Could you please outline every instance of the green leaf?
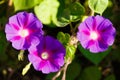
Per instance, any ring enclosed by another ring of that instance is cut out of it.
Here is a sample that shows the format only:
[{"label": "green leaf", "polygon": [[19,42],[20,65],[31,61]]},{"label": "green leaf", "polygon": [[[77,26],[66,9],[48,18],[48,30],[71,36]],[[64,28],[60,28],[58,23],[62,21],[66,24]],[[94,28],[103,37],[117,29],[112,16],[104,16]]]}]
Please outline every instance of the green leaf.
[{"label": "green leaf", "polygon": [[67,44],[70,40],[70,34],[66,33],[65,33],[65,42],[64,42],[67,46]]},{"label": "green leaf", "polygon": [[66,48],[66,54],[65,58],[67,61],[70,57],[71,62],[73,60],[75,56],[75,52],[76,50],[75,46],[71,45],[67,45]]},{"label": "green leaf", "polygon": [[39,20],[44,24],[51,26],[63,27],[70,23],[70,22],[74,22],[79,20],[81,19],[81,15],[83,15],[85,11],[84,7],[79,3],[77,2],[73,3],[66,8],[64,6],[64,0],[46,0],[42,1],[39,5],[34,8],[35,13]]},{"label": "green leaf", "polygon": [[58,40],[63,44],[64,44],[65,36],[66,35],[62,32],[58,32],[57,37]]},{"label": "green leaf", "polygon": [[70,4],[74,1],[70,0],[65,0],[65,6],[67,6],[72,5]]},{"label": "green leaf", "polygon": [[6,48],[8,44],[6,40],[5,33],[2,31],[0,31],[0,56],[2,56],[0,59],[0,61],[4,61],[7,60],[7,55],[5,54]]},{"label": "green leaf", "polygon": [[110,56],[110,60],[111,59],[114,61],[119,61],[120,63],[120,46],[118,45],[119,46],[115,46],[117,47],[113,49],[115,50],[112,50],[111,54],[112,53]]},{"label": "green leaf", "polygon": [[89,0],[88,2],[90,9],[97,13],[102,14],[104,12],[108,5],[108,0]]},{"label": "green leaf", "polygon": [[74,22],[80,20],[82,14],[83,15],[85,13],[85,9],[84,8],[79,2],[74,2],[76,3],[71,4],[69,8],[70,11],[71,9],[70,21]]},{"label": "green leaf", "polygon": [[30,69],[31,63],[28,63],[23,69],[22,71],[22,75],[25,75],[28,71]]},{"label": "green leaf", "polygon": [[88,50],[84,49],[81,45],[78,45],[78,48],[84,56],[92,62],[97,65],[101,62],[106,55],[110,52],[112,48],[110,46],[107,51],[99,53],[92,53]]},{"label": "green leaf", "polygon": [[59,32],[57,35],[57,39],[66,47],[66,57],[65,55],[66,61],[69,57],[72,61],[73,59],[75,54],[74,54],[76,50],[75,46],[73,45],[68,44],[70,40],[70,35],[67,33],[64,34],[63,32]]},{"label": "green leaf", "polygon": [[66,26],[68,24],[72,22],[75,22],[81,19],[82,15],[85,13],[85,9],[84,8],[79,2],[74,2],[76,3],[71,3],[71,5],[70,5],[66,8],[63,10],[62,15],[59,16],[58,14],[58,22],[59,24],[57,25],[62,26]]},{"label": "green leaf", "polygon": [[[2,17],[1,19],[0,17],[0,25],[2,25],[6,24],[7,20],[6,17]],[[0,26],[3,27],[5,26]]]},{"label": "green leaf", "polygon": [[43,1],[39,4],[39,5],[34,8],[35,13],[38,18],[43,24],[50,25],[54,24],[55,21],[57,21],[57,18],[56,18],[59,6],[60,6],[60,2],[57,0],[45,0]]},{"label": "green leaf", "polygon": [[101,71],[97,68],[99,67],[94,66],[90,66],[90,67],[85,68],[83,72],[82,72],[79,80],[100,80],[102,72],[101,74]]},{"label": "green leaf", "polygon": [[73,61],[68,67],[66,75],[66,80],[75,80],[76,77],[79,76],[81,69],[80,63],[79,65],[78,63]]},{"label": "green leaf", "polygon": [[108,76],[103,80],[116,80],[115,75],[113,74]]},{"label": "green leaf", "polygon": [[44,0],[13,0],[14,5],[15,9],[15,11],[22,10],[30,9],[31,8],[38,4],[42,1]]},{"label": "green leaf", "polygon": [[67,33],[64,34],[63,32],[59,32],[57,35],[57,38],[64,46],[68,44],[67,43],[70,41],[70,35]]}]

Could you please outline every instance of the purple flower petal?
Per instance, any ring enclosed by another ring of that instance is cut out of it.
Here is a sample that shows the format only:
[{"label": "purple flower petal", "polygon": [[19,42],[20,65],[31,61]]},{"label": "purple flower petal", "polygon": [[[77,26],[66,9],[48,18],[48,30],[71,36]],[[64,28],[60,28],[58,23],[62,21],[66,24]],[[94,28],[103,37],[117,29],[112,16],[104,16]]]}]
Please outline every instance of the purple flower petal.
[{"label": "purple flower petal", "polygon": [[42,62],[41,57],[40,59],[37,55],[33,54],[35,55],[31,54],[30,54],[29,53],[28,58],[31,59],[31,62],[36,70],[38,70],[40,65],[41,60]]},{"label": "purple flower petal", "polygon": [[[51,36],[46,36],[45,41],[46,39],[46,48],[52,50],[60,49],[58,48],[60,47],[61,48],[62,44],[61,46],[61,42],[60,44],[59,41],[54,39],[54,38],[49,37]],[[48,40],[49,40],[49,41],[48,42]],[[52,45],[54,46],[51,46]],[[57,51],[58,51],[59,50],[57,50]]]},{"label": "purple flower petal", "polygon": [[50,65],[49,61],[44,62],[43,60],[40,65],[43,65],[41,66],[40,66],[42,71],[42,72],[47,74],[50,73]]},{"label": "purple flower petal", "polygon": [[89,35],[84,34],[84,32],[78,32],[77,35],[78,41],[79,39],[81,43],[82,42],[81,44],[85,49],[88,45],[89,39],[90,41]]},{"label": "purple flower petal", "polygon": [[107,19],[105,19],[101,22],[102,23],[98,25],[97,29],[103,32],[104,31],[109,28],[112,28],[111,25],[112,27],[112,23]]},{"label": "purple flower petal", "polygon": [[[40,42],[40,39],[39,39],[43,34],[42,27],[43,27],[41,22],[33,15],[35,14],[24,12],[20,12],[15,15],[9,18],[9,21],[7,25],[6,23],[5,31],[7,40],[11,42],[12,42],[14,48],[18,49],[18,50],[22,49],[24,50],[28,49],[31,45],[33,42],[35,46],[36,45]],[[14,43],[19,43],[17,44]]]},{"label": "purple flower petal", "polygon": [[[16,27],[18,26],[15,27],[15,26],[11,24],[10,26],[10,24],[6,24],[5,31],[6,33],[13,34],[17,34],[18,30]],[[13,32],[12,33],[12,31],[13,31]]]},{"label": "purple flower petal", "polygon": [[108,45],[105,41],[101,40],[98,40],[98,42],[99,46],[98,47],[102,50],[100,51],[104,51],[107,50],[108,46]]},{"label": "purple flower petal", "polygon": [[18,21],[17,15],[15,15],[11,17],[10,16],[8,24],[14,25],[11,27],[13,27],[17,30],[19,30],[21,26],[20,25]]},{"label": "purple flower petal", "polygon": [[91,46],[89,47],[90,51],[90,52],[97,53],[100,51],[99,47],[98,42],[96,42]]},{"label": "purple flower petal", "polygon": [[87,27],[86,23],[82,23],[81,23],[79,28],[78,26],[78,29],[80,32],[84,30],[89,31],[90,30],[88,26]]},{"label": "purple flower petal", "polygon": [[21,12],[17,14],[16,17],[20,27],[21,27],[25,28],[28,23],[29,19],[28,21],[29,16],[27,12]]},{"label": "purple flower petal", "polygon": [[12,42],[12,46],[19,50],[19,49],[23,48],[24,51],[25,47],[24,49],[23,47],[25,40],[26,39],[21,38],[17,40],[14,40],[13,44]]},{"label": "purple flower petal", "polygon": [[60,66],[64,65],[64,57],[62,56],[66,56],[62,53],[59,53],[59,55],[55,55],[53,56],[54,60],[54,62],[58,62],[56,64],[60,65]]},{"label": "purple flower petal", "polygon": [[[101,26],[102,23],[104,23],[104,20],[107,20],[103,18],[103,17],[98,15],[95,18],[95,20],[94,20],[96,24],[97,28],[103,27]],[[105,22],[106,22],[106,21]]]},{"label": "purple flower petal", "polygon": [[[109,25],[108,28],[102,30],[101,33],[102,34],[101,37],[104,41],[107,41],[105,42],[109,45],[112,45],[114,41],[115,35],[116,32],[114,27],[111,26],[113,25]],[[109,34],[109,35],[108,36],[108,34]],[[111,35],[111,36],[110,37],[110,35]]]},{"label": "purple flower petal", "polygon": [[[39,59],[37,63],[39,64],[34,64],[33,60],[29,56],[29,61],[32,63],[36,70],[41,71],[42,71],[42,72],[47,74],[51,72],[55,72],[59,70],[62,65],[63,67],[64,63],[65,49],[61,43],[57,40],[49,36],[45,36],[47,37],[42,37],[39,44],[37,46],[31,45],[31,46],[28,50],[30,54],[35,55],[41,59],[41,62]],[[38,54],[33,54],[36,52]],[[35,61],[37,61],[36,59]],[[36,68],[37,67],[39,68]]]},{"label": "purple flower petal", "polygon": [[104,51],[108,49],[108,47],[112,45],[113,44],[116,32],[116,31],[112,24],[109,20],[102,17],[102,16],[96,15],[98,16],[93,16],[89,17],[83,22],[82,22],[78,28],[79,31],[77,33],[77,37],[83,47],[90,50],[90,52],[96,53]]},{"label": "purple flower petal", "polygon": [[[37,28],[40,29],[38,28],[43,28],[42,22],[41,24],[39,21],[40,20],[36,20],[38,19],[31,13],[29,13],[29,20],[27,26],[31,26],[27,28],[32,28],[32,29]],[[34,16],[34,17],[33,18],[33,16]],[[37,26],[34,26],[35,25]],[[35,27],[32,27],[33,26]]]},{"label": "purple flower petal", "polygon": [[57,65],[54,65],[49,61],[43,61],[39,64],[43,66],[39,66],[42,68],[39,70],[42,70],[42,72],[47,74],[51,72],[55,72],[58,71],[59,68],[55,66]]},{"label": "purple flower petal", "polygon": [[83,24],[85,24],[85,25],[89,30],[93,30],[94,26],[95,28],[93,21],[94,23],[94,18],[95,17],[91,16],[87,18]]}]

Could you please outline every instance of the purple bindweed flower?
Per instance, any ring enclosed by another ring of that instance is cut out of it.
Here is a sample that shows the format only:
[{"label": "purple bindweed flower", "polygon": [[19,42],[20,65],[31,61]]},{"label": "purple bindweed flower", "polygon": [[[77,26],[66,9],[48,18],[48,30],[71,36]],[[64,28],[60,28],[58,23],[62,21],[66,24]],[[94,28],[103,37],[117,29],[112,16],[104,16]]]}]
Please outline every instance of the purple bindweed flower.
[{"label": "purple bindweed flower", "polygon": [[47,37],[43,37],[41,40],[41,41],[37,46],[33,45],[28,49],[28,50],[30,54],[28,56],[29,60],[33,65],[36,70],[41,71],[42,71],[42,72],[47,74],[51,72],[55,72],[59,70],[62,65],[63,67],[64,63],[65,49],[61,43],[57,40],[49,36],[45,36]]},{"label": "purple bindweed flower", "polygon": [[113,44],[116,32],[116,31],[112,24],[109,20],[102,17],[102,16],[96,15],[98,16],[92,16],[88,17],[85,21],[80,24],[78,28],[79,30],[77,34],[77,37],[83,47],[90,50],[90,52],[96,53],[104,51],[108,49],[108,47],[112,45]]},{"label": "purple bindweed flower", "polygon": [[33,45],[34,44],[38,44],[39,40],[38,36],[39,37],[43,34],[42,27],[43,27],[41,22],[33,15],[35,14],[24,12],[19,12],[19,13],[9,18],[9,21],[6,25],[5,29],[6,37],[8,41],[12,42],[12,46],[17,49],[20,50],[20,49],[25,50],[29,48],[32,42]]}]

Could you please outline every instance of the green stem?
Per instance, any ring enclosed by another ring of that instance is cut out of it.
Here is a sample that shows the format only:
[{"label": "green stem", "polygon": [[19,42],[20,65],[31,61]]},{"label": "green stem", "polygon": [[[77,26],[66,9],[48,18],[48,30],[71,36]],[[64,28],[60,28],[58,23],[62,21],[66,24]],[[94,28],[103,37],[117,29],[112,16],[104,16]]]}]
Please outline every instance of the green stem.
[{"label": "green stem", "polygon": [[52,80],[56,80],[60,75],[63,70],[63,75],[61,80],[65,80],[66,76],[67,66],[68,68],[68,66],[71,62],[70,58],[68,58],[68,59],[64,65],[57,73],[52,79]]},{"label": "green stem", "polygon": [[69,57],[65,64],[63,70],[63,75],[61,80],[66,80],[66,72],[68,67],[71,62],[71,59]]},{"label": "green stem", "polygon": [[57,73],[52,79],[52,80],[56,80],[60,75],[63,69],[62,67]]},{"label": "green stem", "polygon": [[95,11],[91,10],[91,16],[94,16],[94,12]]},{"label": "green stem", "polygon": [[13,7],[13,0],[7,0],[8,2],[7,6],[6,17],[9,18],[10,16],[11,15],[12,15],[14,11],[12,10],[14,10]]},{"label": "green stem", "polygon": [[66,80],[66,73],[68,65],[69,64],[65,64],[63,72],[63,75],[61,80]]},{"label": "green stem", "polygon": [[72,36],[73,35],[75,35],[75,32],[76,28],[73,28],[72,23],[70,23],[70,28]]},{"label": "green stem", "polygon": [[71,21],[70,23],[70,28],[72,34],[73,32],[73,27]]}]

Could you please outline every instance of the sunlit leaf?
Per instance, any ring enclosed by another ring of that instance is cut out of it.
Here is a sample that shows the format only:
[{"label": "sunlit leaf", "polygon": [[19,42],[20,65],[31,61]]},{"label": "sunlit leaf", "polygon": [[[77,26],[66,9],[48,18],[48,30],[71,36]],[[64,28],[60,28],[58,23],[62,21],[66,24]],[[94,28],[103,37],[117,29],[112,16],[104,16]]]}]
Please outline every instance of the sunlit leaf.
[{"label": "sunlit leaf", "polygon": [[108,0],[89,0],[88,2],[90,9],[97,13],[102,14],[104,12],[108,5]]},{"label": "sunlit leaf", "polygon": [[71,45],[67,45],[66,48],[66,54],[65,58],[67,61],[69,57],[71,61],[72,60],[74,59],[76,49],[75,46]]},{"label": "sunlit leaf", "polygon": [[44,0],[13,0],[14,5],[15,9],[15,11],[22,10],[30,9],[31,8],[38,4],[42,1]]},{"label": "sunlit leaf", "polygon": [[48,25],[52,26],[63,27],[72,22],[74,22],[80,20],[82,15],[84,14],[85,10],[83,6],[78,2],[72,3],[71,5],[67,6],[67,8],[64,7],[64,0],[50,0],[52,1],[48,0],[43,0],[45,1],[42,1],[39,5],[35,7],[34,12],[35,10],[36,15],[42,23]]},{"label": "sunlit leaf", "polygon": [[57,35],[57,38],[64,46],[67,45],[70,39],[70,35],[67,33],[64,34],[63,32],[59,32]]},{"label": "sunlit leaf", "polygon": [[69,57],[71,60],[74,58],[76,49],[74,45],[72,45],[68,44],[70,40],[70,35],[67,33],[64,34],[63,32],[59,32],[57,36],[57,39],[65,46],[66,50],[66,57],[65,55],[66,61]]},{"label": "sunlit leaf", "polygon": [[65,36],[66,35],[62,32],[58,32],[57,37],[58,40],[63,44],[64,44]]},{"label": "sunlit leaf", "polygon": [[39,5],[34,8],[35,13],[36,15],[43,24],[51,25],[55,23],[53,22],[57,20],[56,15],[57,17],[57,12],[60,5],[59,1],[57,0],[46,0],[42,1]]},{"label": "sunlit leaf", "polygon": [[84,56],[92,62],[97,65],[104,59],[107,54],[109,54],[110,50],[111,52],[111,47],[109,47],[107,51],[99,53],[92,53],[88,50],[84,49],[81,45],[78,45],[78,48]]}]

